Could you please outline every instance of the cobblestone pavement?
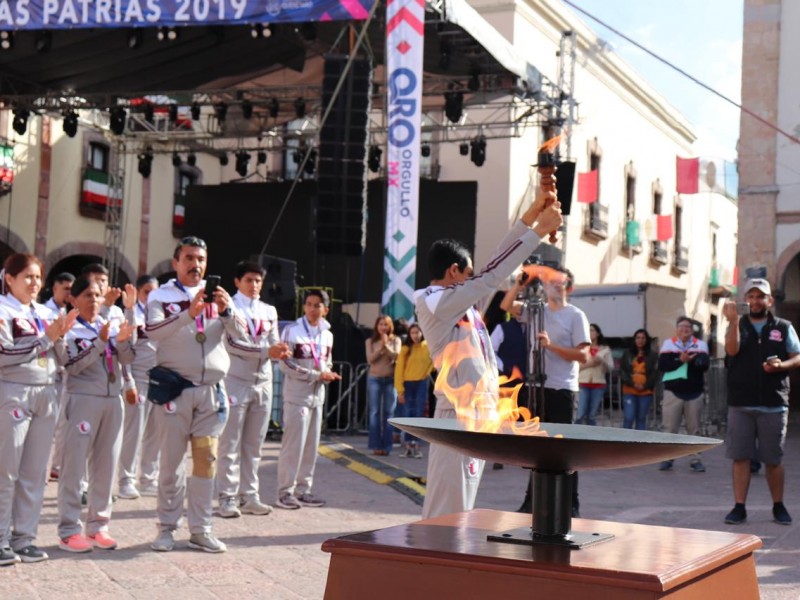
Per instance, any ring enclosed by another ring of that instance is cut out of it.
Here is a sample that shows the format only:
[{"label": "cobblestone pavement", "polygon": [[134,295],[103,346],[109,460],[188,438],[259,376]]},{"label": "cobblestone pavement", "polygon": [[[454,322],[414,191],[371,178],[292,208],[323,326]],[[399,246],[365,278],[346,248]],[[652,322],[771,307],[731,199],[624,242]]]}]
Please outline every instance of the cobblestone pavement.
[{"label": "cobblestone pavement", "polygon": [[[223,519],[215,516],[214,532],[229,545],[227,554],[212,555],[187,549],[188,532],[185,527],[178,532],[176,550],[166,554],[150,551],[149,542],[155,537],[155,498],[116,501],[110,530],[121,546],[117,550],[71,555],[56,548],[56,484],[48,483],[38,544],[50,554],[51,561],[0,568],[0,596],[3,600],[43,598],[144,599],[267,598],[274,600],[318,599],[323,597],[329,558],[319,547],[328,538],[418,520],[420,511],[417,479],[425,475],[426,461],[409,458],[371,456],[366,449],[366,436],[327,436],[319,459],[314,492],[328,500],[328,506],[290,511],[277,509],[270,515]],[[800,600],[800,525],[800,423],[792,421],[786,451],[786,504],[796,523],[788,528],[771,522],[771,503],[763,475],[754,475],[748,503],[748,522],[740,526],[724,525],[723,518],[733,505],[729,462],[721,447],[704,454],[707,473],[690,472],[687,459],[678,459],[671,472],[659,472],[656,465],[607,471],[584,472],[580,476],[581,514],[587,518],[689,528],[752,533],[762,538],[764,546],[757,554],[757,571],[763,600]],[[513,511],[521,504],[528,473],[520,468],[493,469],[487,464],[476,507]],[[261,471],[262,497],[270,503],[274,500],[278,443],[267,441]]]}]

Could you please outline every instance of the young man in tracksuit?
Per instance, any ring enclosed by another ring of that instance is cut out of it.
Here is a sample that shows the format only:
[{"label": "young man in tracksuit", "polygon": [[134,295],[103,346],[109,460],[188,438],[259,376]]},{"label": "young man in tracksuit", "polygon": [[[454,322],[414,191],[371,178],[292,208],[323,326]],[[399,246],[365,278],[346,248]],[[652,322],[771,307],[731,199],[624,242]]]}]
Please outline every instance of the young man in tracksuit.
[{"label": "young man in tracksuit", "polygon": [[225,518],[237,517],[242,514],[265,515],[272,513],[272,507],[262,502],[259,496],[258,470],[261,458],[261,448],[267,432],[272,406],[272,361],[288,357],[288,346],[280,341],[276,308],[259,300],[265,269],[254,262],[242,262],[237,265],[234,283],[238,291],[233,297],[237,319],[244,321],[241,325],[246,329],[248,335],[238,340],[226,335],[224,341],[232,362],[225,380],[229,402],[229,418],[219,442],[219,465],[217,470],[216,489],[219,499],[219,515]]},{"label": "young man in tracksuit", "polygon": [[[220,286],[213,294],[213,302],[205,303],[204,277],[207,261],[206,243],[195,236],[182,239],[176,248],[172,262],[177,277],[151,293],[147,303],[146,334],[157,343],[157,364],[173,371],[192,384],[175,398],[153,410],[161,440],[157,512],[160,532],[151,545],[152,550],[166,552],[174,549],[174,531],[179,527],[188,491],[188,521],[190,532],[189,548],[213,553],[225,552],[228,548],[211,533],[213,492],[219,434],[225,426],[228,402],[223,381],[231,362],[221,340],[226,331],[237,340],[244,335],[233,315],[230,295]],[[193,474],[187,485],[185,465],[186,447],[191,443]]]},{"label": "young man in tracksuit", "polygon": [[[665,432],[678,433],[683,417],[688,435],[699,435],[704,391],[704,375],[710,365],[708,348],[705,342],[693,336],[692,322],[687,316],[680,316],[676,323],[676,336],[664,341],[661,348],[658,361],[658,370],[663,374],[664,390],[662,405],[662,419]],[[698,454],[692,454],[690,458],[690,468],[695,472],[705,472],[705,468]],[[659,469],[663,471],[671,469],[673,465],[673,459],[661,462]]]},{"label": "young man in tracksuit", "polygon": [[[532,252],[548,232],[558,229],[561,222],[560,206],[553,192],[545,192],[539,187],[536,200],[502,240],[485,268],[474,277],[471,258],[467,249],[455,240],[439,240],[432,246],[428,259],[431,281],[430,287],[415,292],[415,304],[418,321],[427,339],[434,365],[440,371],[448,353],[457,347],[466,353],[451,368],[447,383],[454,388],[469,383],[476,385],[484,377],[489,393],[497,391],[497,364],[489,335],[475,304],[495,291]],[[431,444],[426,495],[423,507],[423,519],[472,509],[483,469],[483,461],[466,456],[437,444]],[[435,418],[457,418],[451,401],[441,390],[441,381],[437,380],[435,391],[437,398]],[[545,209],[547,199],[554,201]],[[541,184],[553,183],[549,179]]]},{"label": "young man in tracksuit", "polygon": [[333,338],[328,321],[324,318],[328,311],[329,295],[323,290],[311,289],[306,294],[304,304],[304,316],[284,328],[281,340],[288,345],[289,357],[280,362],[280,368],[285,376],[283,386],[283,437],[278,463],[278,507],[291,510],[303,507],[321,507],[326,502],[312,494],[313,477],[320,438],[323,408],[326,392],[326,384],[342,378],[332,371],[332,352]]},{"label": "young man in tracksuit", "polygon": [[[129,370],[129,378],[125,385],[134,387],[125,391],[125,411],[118,477],[118,496],[124,499],[136,499],[142,494],[152,496],[156,494],[157,488],[159,442],[154,419],[151,415],[153,404],[146,401],[149,382],[148,372],[156,363],[156,343],[147,336],[145,329],[146,304],[149,293],[158,288],[158,280],[150,275],[143,275],[136,280],[136,302],[124,311],[127,321],[136,325],[136,338],[133,348],[135,356]],[[140,467],[139,481],[141,487],[136,487],[137,467]]]}]

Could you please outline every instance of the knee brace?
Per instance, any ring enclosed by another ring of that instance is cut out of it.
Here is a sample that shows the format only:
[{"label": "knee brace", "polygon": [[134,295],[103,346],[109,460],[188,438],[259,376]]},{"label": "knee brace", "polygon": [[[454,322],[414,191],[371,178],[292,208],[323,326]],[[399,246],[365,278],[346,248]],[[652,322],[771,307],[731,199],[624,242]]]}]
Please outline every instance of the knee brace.
[{"label": "knee brace", "polygon": [[216,465],[218,446],[218,438],[210,436],[205,436],[201,437],[191,437],[191,442],[193,466],[192,475],[201,478],[210,479],[214,478],[216,470]]}]

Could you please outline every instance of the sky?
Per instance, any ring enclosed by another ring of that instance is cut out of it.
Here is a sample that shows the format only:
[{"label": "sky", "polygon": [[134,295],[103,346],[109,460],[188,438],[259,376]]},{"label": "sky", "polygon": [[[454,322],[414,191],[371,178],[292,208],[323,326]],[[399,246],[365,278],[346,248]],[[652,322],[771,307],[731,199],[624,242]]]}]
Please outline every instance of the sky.
[{"label": "sky", "polygon": [[[735,102],[740,103],[743,0],[569,0],[574,4],[621,32]],[[582,20],[641,76],[689,120],[698,139],[695,143],[696,155],[709,158],[735,160],[739,128],[739,109],[671,69],[582,13],[575,11]]]}]

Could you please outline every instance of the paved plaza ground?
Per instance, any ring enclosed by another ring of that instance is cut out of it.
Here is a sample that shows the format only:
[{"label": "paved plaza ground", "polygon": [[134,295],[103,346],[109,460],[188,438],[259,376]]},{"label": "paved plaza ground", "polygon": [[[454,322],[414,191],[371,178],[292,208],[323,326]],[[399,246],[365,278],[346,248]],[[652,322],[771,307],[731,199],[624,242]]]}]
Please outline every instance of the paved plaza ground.
[{"label": "paved plaza ground", "polygon": [[[315,492],[329,500],[327,507],[288,511],[276,509],[272,515],[213,520],[215,533],[229,545],[227,554],[212,555],[187,549],[188,530],[179,530],[177,550],[166,554],[152,552],[148,545],[155,535],[155,498],[116,501],[111,530],[121,546],[117,550],[70,556],[56,547],[56,484],[48,483],[39,543],[52,557],[48,562],[0,568],[0,596],[3,600],[43,598],[143,599],[264,598],[276,600],[321,599],[324,593],[329,557],[320,548],[325,539],[418,520],[421,508],[411,486],[396,486],[398,476],[423,477],[427,460],[371,456],[366,448],[366,436],[327,436],[318,462]],[[759,536],[765,544],[756,557],[761,597],[766,600],[800,600],[800,422],[791,422],[785,461],[787,471],[786,504],[796,523],[788,527],[771,522],[771,503],[763,475],[754,475],[748,505],[748,522],[741,526],[724,525],[723,518],[733,504],[729,463],[721,446],[705,454],[706,474],[690,472],[688,459],[678,459],[672,472],[659,472],[656,465],[580,474],[581,514],[586,518],[686,528],[749,533]],[[516,467],[493,470],[487,465],[476,507],[514,511],[521,503],[528,473]],[[274,502],[278,442],[267,441],[260,473],[264,500]]]}]

